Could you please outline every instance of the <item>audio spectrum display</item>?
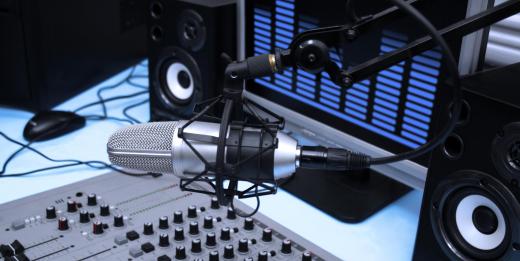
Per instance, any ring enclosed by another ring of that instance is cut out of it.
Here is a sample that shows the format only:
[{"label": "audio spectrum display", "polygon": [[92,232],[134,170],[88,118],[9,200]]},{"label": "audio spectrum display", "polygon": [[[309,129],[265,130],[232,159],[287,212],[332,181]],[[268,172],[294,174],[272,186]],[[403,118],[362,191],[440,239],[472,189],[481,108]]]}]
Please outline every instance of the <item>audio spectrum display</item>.
[{"label": "audio spectrum display", "polygon": [[[327,73],[313,74],[299,69],[287,70],[280,74],[255,80],[247,85],[248,91],[345,132],[352,134],[393,152],[415,148],[427,142],[432,133],[435,122],[435,107],[444,76],[441,51],[435,48],[413,57],[378,73],[370,78],[355,84],[347,90],[343,90],[332,82]],[[262,0],[246,4],[246,56],[273,53],[276,48],[287,48],[294,36],[301,32],[315,28],[345,23],[345,1],[333,1],[307,2],[291,0]],[[413,28],[405,18],[373,30],[357,39],[354,43],[331,48],[330,56],[340,67],[347,68],[404,46],[424,34],[420,28]],[[447,20],[465,17],[465,3],[446,14]],[[377,6],[382,7],[382,1],[369,1]],[[438,26],[446,23],[433,21]],[[452,51],[457,53],[459,46]]]}]

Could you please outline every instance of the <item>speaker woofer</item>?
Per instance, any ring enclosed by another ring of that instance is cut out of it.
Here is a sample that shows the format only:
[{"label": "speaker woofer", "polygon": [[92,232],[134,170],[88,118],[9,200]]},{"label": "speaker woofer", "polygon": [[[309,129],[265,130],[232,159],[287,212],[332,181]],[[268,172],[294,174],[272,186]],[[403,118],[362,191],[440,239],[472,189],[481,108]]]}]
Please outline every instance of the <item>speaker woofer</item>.
[{"label": "speaker woofer", "polygon": [[518,202],[509,189],[497,180],[486,174],[477,171],[465,170],[450,175],[451,178],[444,181],[435,189],[430,207],[430,211],[433,230],[445,253],[455,259],[462,259],[495,260],[503,258],[509,258],[513,255],[520,255],[514,248],[520,235],[520,220],[519,216],[520,210]]},{"label": "speaker woofer", "polygon": [[514,122],[506,125],[500,133],[498,133],[493,142],[493,147],[491,157],[492,157],[493,163],[499,174],[505,178],[514,185],[518,186],[520,179],[520,122]]}]

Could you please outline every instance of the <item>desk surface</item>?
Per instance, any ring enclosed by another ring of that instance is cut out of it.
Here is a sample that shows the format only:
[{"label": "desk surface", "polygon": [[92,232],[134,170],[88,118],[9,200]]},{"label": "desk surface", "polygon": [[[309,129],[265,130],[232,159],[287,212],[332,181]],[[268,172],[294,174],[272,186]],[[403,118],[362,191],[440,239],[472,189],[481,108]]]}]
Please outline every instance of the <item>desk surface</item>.
[{"label": "desk surface", "polygon": [[[413,191],[359,224],[346,224],[337,220],[280,189],[276,195],[262,197],[259,211],[344,260],[411,260],[414,246],[422,195],[421,191]],[[89,121],[85,128],[54,140],[38,143],[33,146],[52,158],[61,159],[101,160],[108,162],[106,143],[113,131],[128,124],[127,123],[107,120],[103,121]],[[85,166],[78,166],[21,177],[0,179],[0,203],[6,202],[72,183],[107,172],[106,170],[94,170]],[[23,142],[22,131],[25,124],[33,113],[0,106],[0,130],[16,140]],[[72,110],[82,105],[97,100],[96,93],[98,88],[117,82],[127,76],[130,70],[125,71],[54,108],[61,110]],[[7,173],[21,172],[56,165],[25,149],[10,165]],[[146,94],[135,98],[109,103],[108,107],[109,115],[122,117],[122,109],[126,106],[147,99]],[[142,91],[125,83],[120,87],[104,92],[104,97],[108,97]],[[0,138],[0,164],[18,147]],[[132,109],[129,113],[135,118],[145,121],[149,119],[149,111],[148,104]],[[101,114],[101,110],[99,106],[82,111],[82,114]],[[136,74],[146,75],[147,69],[143,66],[137,66]],[[148,85],[145,77],[133,81]],[[245,200],[252,208],[257,203],[253,200]]]}]

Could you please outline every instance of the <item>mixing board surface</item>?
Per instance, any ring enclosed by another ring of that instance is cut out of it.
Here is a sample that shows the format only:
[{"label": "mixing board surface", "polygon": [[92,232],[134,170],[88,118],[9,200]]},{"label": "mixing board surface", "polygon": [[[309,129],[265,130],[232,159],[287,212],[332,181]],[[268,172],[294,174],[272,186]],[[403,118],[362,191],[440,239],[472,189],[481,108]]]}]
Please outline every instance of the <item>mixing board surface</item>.
[{"label": "mixing board surface", "polygon": [[[339,259],[261,214],[257,214],[251,218],[241,218],[229,209],[218,205],[216,200],[204,195],[180,191],[178,178],[172,176],[150,177],[131,177],[113,173],[109,173],[94,178],[0,205],[0,261],[55,260],[156,260],[160,261],[175,260],[207,260],[212,261],[245,260],[339,260]],[[249,207],[237,201],[235,208],[247,212],[252,211]]]}]

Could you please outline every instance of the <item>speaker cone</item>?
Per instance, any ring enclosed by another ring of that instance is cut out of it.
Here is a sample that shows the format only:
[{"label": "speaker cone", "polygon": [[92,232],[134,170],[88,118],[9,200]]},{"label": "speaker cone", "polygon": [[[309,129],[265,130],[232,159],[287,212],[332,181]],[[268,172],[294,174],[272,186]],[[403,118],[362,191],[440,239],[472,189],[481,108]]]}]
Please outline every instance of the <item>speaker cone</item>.
[{"label": "speaker cone", "polygon": [[457,259],[470,260],[489,260],[506,259],[512,255],[518,255],[515,247],[519,238],[519,232],[520,220],[518,216],[520,208],[517,200],[507,187],[489,175],[476,171],[466,170],[452,174],[450,179],[443,182],[436,188],[432,198],[431,209],[432,228],[438,241],[447,255]]}]

